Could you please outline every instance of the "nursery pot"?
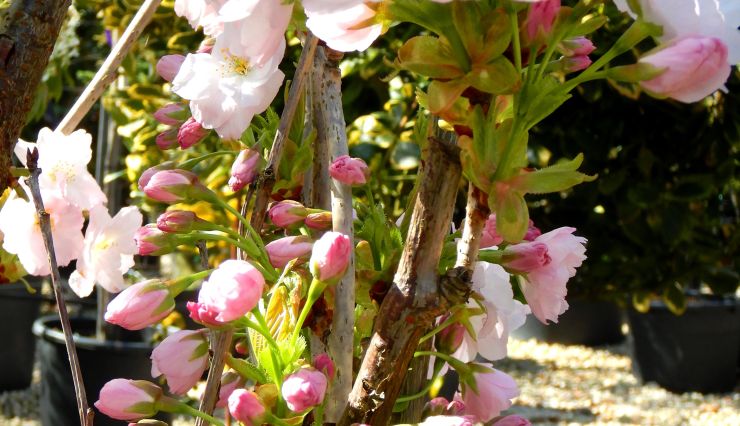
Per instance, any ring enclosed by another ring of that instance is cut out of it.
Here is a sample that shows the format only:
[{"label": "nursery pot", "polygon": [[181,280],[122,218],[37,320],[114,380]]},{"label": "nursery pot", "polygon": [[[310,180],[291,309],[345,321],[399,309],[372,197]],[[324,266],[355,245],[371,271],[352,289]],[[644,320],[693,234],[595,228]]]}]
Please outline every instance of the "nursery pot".
[{"label": "nursery pot", "polygon": [[[98,411],[93,404],[98,398],[99,392],[105,383],[116,378],[147,380],[152,381],[150,355],[153,347],[148,338],[151,331],[127,332],[121,341],[101,341],[87,336],[94,336],[95,328],[95,320],[91,318],[72,318],[71,323],[89,406],[95,410],[94,422],[95,426],[119,426],[128,424],[128,422],[112,419]],[[38,338],[38,349],[41,372],[40,417],[43,426],[79,426],[79,420],[72,377],[60,323],[58,316],[45,316],[37,320],[33,326],[33,332]],[[169,421],[169,415],[161,412],[157,419]]]},{"label": "nursery pot", "polygon": [[558,318],[558,322],[545,325],[532,315],[528,316],[524,325],[512,333],[513,337],[520,339],[527,339],[531,338],[550,343],[594,346],[619,343],[625,339],[622,330],[622,310],[614,303],[603,301],[592,301],[581,299],[574,299],[569,302],[569,309]]},{"label": "nursery pot", "polygon": [[36,290],[35,294],[30,294],[23,283],[0,284],[0,341],[2,345],[0,349],[0,367],[2,371],[0,375],[0,391],[7,391],[27,388],[31,382],[33,369],[35,348],[35,340],[31,330],[34,322],[38,317],[41,303],[40,290],[42,281],[30,281],[31,286]]},{"label": "nursery pot", "polygon": [[628,315],[631,333],[634,339],[633,370],[643,382],[654,381],[664,388],[676,392],[695,391],[705,393],[731,392],[737,383],[737,362],[740,349],[740,299],[733,297],[726,298],[706,296],[689,298],[687,312],[677,317],[661,302],[653,302],[647,314],[631,310]]}]

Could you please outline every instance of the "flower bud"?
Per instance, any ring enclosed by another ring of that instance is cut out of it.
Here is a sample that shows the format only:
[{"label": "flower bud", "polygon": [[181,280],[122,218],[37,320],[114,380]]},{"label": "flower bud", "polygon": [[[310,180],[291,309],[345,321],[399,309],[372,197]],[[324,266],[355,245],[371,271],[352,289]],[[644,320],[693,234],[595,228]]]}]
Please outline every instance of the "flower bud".
[{"label": "flower bud", "polygon": [[496,214],[491,214],[486,221],[482,232],[480,246],[481,249],[499,245],[503,242],[503,238],[498,232],[496,228]]},{"label": "flower bud", "polygon": [[240,190],[245,186],[253,182],[259,171],[259,167],[262,160],[260,153],[251,149],[246,149],[241,151],[240,151],[231,167],[231,176],[228,182],[229,187],[235,192]]},{"label": "flower bud", "polygon": [[154,378],[164,374],[167,381],[170,392],[180,395],[184,394],[196,384],[208,366],[208,353],[209,347],[205,329],[198,330],[181,330],[169,335],[153,350],[151,356],[152,364],[151,373]]},{"label": "flower bud", "polygon": [[188,233],[195,229],[199,229],[196,224],[205,222],[197,216],[194,212],[182,210],[171,210],[165,212],[158,217],[156,225],[159,230],[169,233]]},{"label": "flower bud", "polygon": [[289,409],[297,413],[321,404],[324,398],[327,387],[327,379],[324,374],[310,367],[304,367],[287,377],[282,386],[281,393]]},{"label": "flower bud", "polygon": [[104,318],[107,322],[118,325],[129,330],[139,330],[156,323],[168,316],[174,310],[175,304],[174,297],[167,286],[159,280],[148,280],[130,286],[117,295],[107,306]]},{"label": "flower bud", "polygon": [[178,145],[178,141],[177,136],[178,131],[176,128],[172,128],[158,134],[155,139],[155,142],[158,148],[162,150],[166,150],[174,148]]},{"label": "flower bud", "polygon": [[492,426],[532,426],[531,422],[527,419],[518,415],[508,415],[495,420]]},{"label": "flower bud", "polygon": [[134,240],[137,247],[137,254],[144,256],[153,255],[155,256],[170,253],[176,248],[176,245],[171,234],[166,233],[159,229],[156,224],[148,224],[138,229],[134,237]]},{"label": "flower bud", "polygon": [[153,175],[160,171],[174,169],[174,163],[170,162],[167,162],[151,167],[144,171],[140,177],[138,183],[138,190],[143,191],[146,186],[151,179]]},{"label": "flower bud", "polygon": [[445,414],[454,416],[463,414],[465,410],[465,405],[463,401],[459,400],[452,400],[447,406],[445,410]]},{"label": "flower bud", "polygon": [[452,354],[459,348],[463,341],[466,330],[464,326],[458,322],[454,322],[440,331],[435,338],[435,348],[440,352],[446,354]]},{"label": "flower bud", "polygon": [[352,158],[347,155],[342,155],[334,160],[329,169],[331,177],[342,183],[349,185],[361,185],[366,183],[370,173],[368,166],[361,158]]},{"label": "flower bud", "polygon": [[107,382],[100,391],[99,398],[95,403],[95,407],[103,413],[112,418],[119,420],[137,420],[146,417],[151,417],[157,413],[157,402],[162,396],[162,389],[155,385],[149,382],[140,380],[130,380],[119,378]]},{"label": "flower bud", "polygon": [[268,213],[271,220],[276,226],[283,228],[288,228],[298,223],[303,222],[308,213],[307,209],[299,202],[291,200],[284,200],[272,205]]},{"label": "flower bud", "polygon": [[166,125],[175,126],[179,126],[190,117],[190,113],[183,103],[170,103],[159,109],[152,116],[159,122]]},{"label": "flower bud", "polygon": [[333,380],[335,373],[335,367],[334,363],[328,354],[323,353],[316,356],[313,361],[313,366],[319,371],[325,374],[329,380]]},{"label": "flower bud", "polygon": [[306,257],[311,253],[313,246],[313,242],[308,236],[289,236],[274,241],[267,244],[265,248],[267,252],[270,262],[275,268],[284,268],[291,260]]},{"label": "flower bud", "polygon": [[175,169],[160,171],[151,176],[143,189],[144,193],[150,198],[156,201],[167,203],[176,203],[195,198],[201,193],[209,191],[199,182],[197,175],[187,170]]},{"label": "flower bud", "polygon": [[327,211],[322,211],[324,212],[311,213],[307,215],[304,221],[305,225],[311,229],[320,230],[324,230],[328,229],[332,227],[332,216],[331,212]]},{"label": "flower bud", "polygon": [[334,282],[339,280],[344,275],[349,263],[352,250],[352,244],[349,237],[339,232],[328,231],[318,240],[314,244],[310,261],[310,269],[315,279],[324,282]]},{"label": "flower bud", "polygon": [[192,117],[190,117],[179,128],[177,136],[177,141],[182,149],[186,149],[200,142],[208,135],[210,131],[206,129]]},{"label": "flower bud", "polygon": [[171,82],[177,74],[181,66],[185,59],[184,55],[175,54],[171,55],[166,55],[159,59],[156,65],[156,69],[158,74],[164,79]]},{"label": "flower bud", "polygon": [[533,242],[524,242],[507,247],[504,255],[502,259],[504,263],[505,268],[521,273],[527,273],[540,268],[549,264],[551,260],[548,250],[548,245],[542,242],[535,241]]},{"label": "flower bud", "polygon": [[542,234],[541,230],[537,227],[535,226],[533,221],[529,219],[528,229],[523,239],[527,241],[533,241]]},{"label": "flower bud", "polygon": [[422,418],[433,416],[437,416],[445,414],[445,411],[450,402],[446,398],[442,397],[434,397],[424,405],[422,413]]},{"label": "flower bud", "polygon": [[265,282],[261,273],[248,262],[240,260],[227,260],[220,264],[218,268],[213,272],[207,281],[203,283],[198,296],[197,314],[201,320],[223,323],[235,320],[243,316],[254,308],[261,297]]},{"label": "flower bud", "polygon": [[585,69],[589,67],[592,62],[590,58],[586,55],[576,55],[578,56],[566,57],[562,57],[561,62],[562,72],[568,73],[580,71]]},{"label": "flower bud", "polygon": [[230,395],[237,389],[242,387],[247,382],[242,377],[233,370],[230,370],[222,374],[219,392],[219,398],[216,406],[221,408],[226,406]]},{"label": "flower bud", "polygon": [[237,420],[247,426],[262,425],[266,410],[260,399],[256,393],[243,389],[236,389],[228,398],[228,406],[230,414]]},{"label": "flower bud", "polygon": [[665,71],[656,77],[646,81],[641,82],[641,86],[653,95],[660,97],[669,97],[685,103],[697,102],[717,90],[723,87],[731,72],[731,66],[728,61],[728,49],[724,42],[714,37],[688,36],[672,41],[640,59],[638,63],[646,63]]},{"label": "flower bud", "polygon": [[560,9],[561,4],[560,0],[543,0],[531,5],[524,25],[526,41],[531,45],[538,44],[543,44],[550,34],[554,23]]},{"label": "flower bud", "polygon": [[565,56],[573,56],[588,55],[594,51],[595,47],[592,42],[587,38],[582,36],[575,38],[564,40],[558,45],[558,51]]}]

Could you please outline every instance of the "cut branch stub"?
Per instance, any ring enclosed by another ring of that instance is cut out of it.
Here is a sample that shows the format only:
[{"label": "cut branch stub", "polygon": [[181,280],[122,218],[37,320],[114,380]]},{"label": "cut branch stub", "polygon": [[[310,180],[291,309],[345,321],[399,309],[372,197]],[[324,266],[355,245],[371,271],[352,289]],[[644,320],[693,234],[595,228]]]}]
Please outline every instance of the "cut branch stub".
[{"label": "cut branch stub", "polygon": [[349,397],[348,405],[339,424],[363,423],[377,425],[388,424],[395,401],[399,394],[407,368],[418,346],[420,338],[431,323],[450,306],[466,299],[469,289],[468,283],[469,273],[456,268],[440,279],[437,269],[445,237],[448,233],[461,174],[458,148],[430,137],[430,144],[422,163],[421,183],[415,203],[406,243],[394,281],[380,308],[371,341]]}]

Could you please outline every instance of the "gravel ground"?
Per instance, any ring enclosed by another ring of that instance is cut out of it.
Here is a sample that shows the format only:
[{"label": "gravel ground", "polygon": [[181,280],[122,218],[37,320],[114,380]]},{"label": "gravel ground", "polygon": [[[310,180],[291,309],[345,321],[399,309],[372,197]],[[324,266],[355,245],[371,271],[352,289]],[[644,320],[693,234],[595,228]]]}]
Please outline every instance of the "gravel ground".
[{"label": "gravel ground", "polygon": [[[740,426],[740,386],[733,393],[721,395],[702,395],[697,393],[673,394],[653,384],[640,385],[632,373],[627,344],[611,347],[596,349],[579,346],[566,346],[541,343],[533,340],[523,341],[512,340],[509,349],[510,358],[497,363],[496,367],[511,374],[518,381],[522,392],[510,412],[525,415],[536,425],[649,425],[672,426],[694,425],[711,426]],[[0,426],[38,426],[37,415],[38,377],[28,391],[0,393]],[[175,421],[173,426],[186,426],[192,423],[181,419]]]}]

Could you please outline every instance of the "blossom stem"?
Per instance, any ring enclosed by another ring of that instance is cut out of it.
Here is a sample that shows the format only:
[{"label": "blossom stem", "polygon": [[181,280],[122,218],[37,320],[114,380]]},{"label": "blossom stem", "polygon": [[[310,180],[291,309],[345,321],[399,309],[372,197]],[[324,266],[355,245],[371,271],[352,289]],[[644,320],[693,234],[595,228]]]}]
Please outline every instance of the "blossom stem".
[{"label": "blossom stem", "polygon": [[187,170],[191,170],[193,168],[202,161],[210,159],[219,156],[232,154],[230,155],[236,155],[237,153],[233,151],[215,151],[217,152],[212,152],[199,157],[193,158],[186,161],[180,164],[179,168]]},{"label": "blossom stem", "polygon": [[315,278],[312,281],[308,291],[307,298],[297,321],[295,328],[291,337],[291,346],[295,345],[306,318],[313,305],[321,295],[326,286],[326,284]]},{"label": "blossom stem", "polygon": [[211,234],[203,232],[194,232],[188,235],[188,239],[192,239],[193,241],[204,240],[225,242],[240,248],[258,261],[252,263],[269,281],[275,282],[279,277],[277,271],[267,262],[266,264],[271,266],[269,268],[265,266],[265,259],[260,259],[259,252],[255,253],[252,247],[250,247],[238,241],[226,236]]},{"label": "blossom stem", "polygon": [[192,416],[200,418],[214,425],[220,426],[224,426],[224,423],[210,415],[207,414],[180,401],[175,408],[176,412],[183,414],[188,414]]},{"label": "blossom stem", "polygon": [[455,307],[450,310],[450,316],[444,321],[436,327],[431,331],[423,336],[420,340],[420,344],[429,339],[433,337],[442,330],[451,324],[457,321],[455,314],[459,308]]},{"label": "blossom stem", "polygon": [[214,270],[212,268],[207,270],[201,271],[193,274],[170,281],[168,286],[171,290],[174,295],[178,295],[184,291],[191,285],[195,282],[205,278]]},{"label": "blossom stem", "polygon": [[251,328],[263,335],[268,342],[275,350],[280,351],[277,343],[272,335],[269,330],[269,327],[264,317],[260,311],[258,306],[251,312],[257,320],[259,324],[252,323]]},{"label": "blossom stem", "polygon": [[289,423],[288,423],[281,419],[275,416],[268,412],[265,419],[267,424],[281,426],[289,426]]},{"label": "blossom stem", "polygon": [[512,30],[513,46],[513,51],[516,69],[519,74],[521,74],[522,70],[521,44],[520,41],[518,21],[518,15],[515,10],[511,10],[508,12],[509,16]]},{"label": "blossom stem", "polygon": [[423,397],[427,395],[434,384],[439,373],[443,367],[444,363],[435,363],[434,371],[432,377],[428,382],[426,386],[420,391],[414,394],[402,396],[399,396],[396,400],[396,404],[411,401],[418,398]]},{"label": "blossom stem", "polygon": [[425,356],[433,356],[442,360],[446,362],[461,375],[466,374],[470,369],[467,364],[455,358],[450,355],[439,352],[433,351],[418,351],[414,353],[414,357]]}]

